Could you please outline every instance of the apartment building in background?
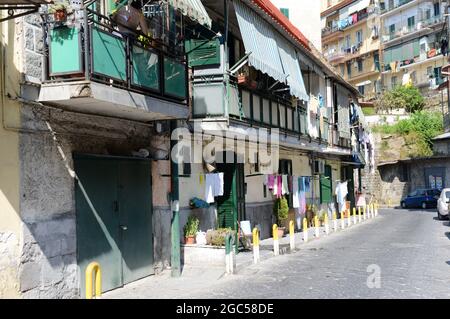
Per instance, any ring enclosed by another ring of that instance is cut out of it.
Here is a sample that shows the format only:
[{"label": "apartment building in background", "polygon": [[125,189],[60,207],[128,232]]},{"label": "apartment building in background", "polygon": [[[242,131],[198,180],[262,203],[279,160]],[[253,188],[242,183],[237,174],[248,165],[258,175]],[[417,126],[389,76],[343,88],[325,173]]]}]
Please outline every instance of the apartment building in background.
[{"label": "apartment building in background", "polygon": [[442,72],[442,66],[446,64],[446,57],[448,49],[448,44],[445,11],[445,2],[441,0],[416,0],[412,1],[391,0],[380,2],[380,15],[382,35],[381,36],[383,63],[383,84],[386,89],[391,89],[397,85],[411,83],[421,89],[423,93],[435,94],[438,86],[443,83]]},{"label": "apartment building in background", "polygon": [[324,55],[328,60],[337,70],[342,77],[356,87],[363,96],[362,102],[370,102],[374,100],[377,92],[381,92],[380,43],[380,28],[379,7],[378,2],[371,0],[354,0],[332,1],[322,0],[322,7],[321,17],[322,25],[322,51]]},{"label": "apartment building in background", "polygon": [[448,40],[445,15],[446,2],[439,0],[343,0],[339,1],[323,0],[321,5],[322,33],[322,51],[330,63],[335,66],[343,77],[357,88],[364,97],[362,102],[370,106],[378,94],[385,90],[389,90],[399,85],[411,84],[419,88],[424,95],[430,97],[429,104],[444,108],[445,97],[438,89],[444,82],[442,75],[442,66],[446,64],[446,57],[448,49]]}]

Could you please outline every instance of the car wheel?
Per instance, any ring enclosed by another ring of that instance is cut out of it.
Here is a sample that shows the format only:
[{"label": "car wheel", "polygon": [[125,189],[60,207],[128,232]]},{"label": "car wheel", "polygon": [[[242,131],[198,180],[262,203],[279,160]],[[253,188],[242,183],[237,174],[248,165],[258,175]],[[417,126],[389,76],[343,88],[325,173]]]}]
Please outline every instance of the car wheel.
[{"label": "car wheel", "polygon": [[427,209],[428,207],[427,203],[425,202],[424,201],[421,205],[422,209]]},{"label": "car wheel", "polygon": [[404,209],[408,208],[407,207],[405,202],[401,202],[401,207]]}]

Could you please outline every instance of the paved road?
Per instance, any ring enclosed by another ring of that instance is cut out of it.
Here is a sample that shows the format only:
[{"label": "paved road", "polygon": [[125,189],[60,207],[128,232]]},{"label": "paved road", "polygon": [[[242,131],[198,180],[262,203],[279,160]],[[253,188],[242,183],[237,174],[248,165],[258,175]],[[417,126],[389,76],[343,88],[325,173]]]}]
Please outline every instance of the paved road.
[{"label": "paved road", "polygon": [[[450,226],[448,221],[438,221],[434,211],[406,210],[383,210],[377,219],[322,239],[307,244],[298,252],[268,259],[257,265],[253,265],[242,270],[238,274],[219,280],[212,280],[207,287],[198,287],[187,292],[181,289],[175,294],[166,294],[165,298],[345,298],[450,298]],[[112,297],[155,298],[154,291],[147,293],[148,289],[137,285],[132,293],[113,292]],[[370,275],[370,285],[374,288],[369,288],[367,282]],[[202,282],[202,276],[197,277],[198,282]]]}]

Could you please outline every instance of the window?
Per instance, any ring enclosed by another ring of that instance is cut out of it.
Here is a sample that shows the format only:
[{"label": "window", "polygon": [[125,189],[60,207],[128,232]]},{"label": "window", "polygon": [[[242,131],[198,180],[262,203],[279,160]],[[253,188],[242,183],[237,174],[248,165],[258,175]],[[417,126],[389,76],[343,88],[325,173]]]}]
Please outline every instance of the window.
[{"label": "window", "polygon": [[362,59],[358,59],[357,62],[358,73],[359,72],[363,72],[363,63]]},{"label": "window", "polygon": [[363,42],[363,32],[364,31],[360,30],[356,32],[356,44],[358,45]]},{"label": "window", "polygon": [[345,39],[345,43],[346,47],[345,48],[347,49],[351,47],[351,36],[349,35],[347,35]]},{"label": "window", "polygon": [[393,9],[394,7],[394,0],[389,0],[389,10]]},{"label": "window", "polygon": [[434,16],[439,16],[440,14],[440,6],[439,2],[437,2],[433,4],[434,12]]},{"label": "window", "polygon": [[412,16],[407,19],[408,26],[408,30],[410,30],[414,28],[415,24],[415,16]]},{"label": "window", "polygon": [[340,64],[341,77],[342,76],[344,76],[345,72],[345,65],[344,64]]},{"label": "window", "polygon": [[351,62],[347,62],[346,65],[347,63],[347,71],[348,77],[351,77],[351,69],[352,65]]},{"label": "window", "polygon": [[281,13],[289,19],[289,9],[287,8],[280,8]]},{"label": "window", "polygon": [[393,24],[389,26],[389,32],[392,36],[395,32],[395,24]]},{"label": "window", "polygon": [[374,56],[374,66],[376,71],[380,71],[380,66],[379,53],[375,53]]},{"label": "window", "polygon": [[391,79],[391,88],[395,88],[397,85],[397,77],[395,76],[394,75]]},{"label": "window", "polygon": [[365,86],[363,85],[359,86],[358,85],[358,90],[363,96],[365,93]]},{"label": "window", "polygon": [[429,9],[425,11],[425,20],[427,20],[431,19],[431,10]]},{"label": "window", "polygon": [[332,1],[331,0],[327,0],[327,7],[331,7],[332,3]]}]

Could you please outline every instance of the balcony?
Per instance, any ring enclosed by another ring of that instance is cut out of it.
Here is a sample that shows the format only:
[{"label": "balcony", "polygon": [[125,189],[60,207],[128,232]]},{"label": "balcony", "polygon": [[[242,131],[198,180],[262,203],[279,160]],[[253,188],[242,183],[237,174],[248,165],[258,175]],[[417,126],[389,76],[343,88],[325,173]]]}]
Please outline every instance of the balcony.
[{"label": "balcony", "polygon": [[107,115],[146,121],[165,119],[185,118],[189,115],[188,102],[188,68],[183,50],[146,35],[140,34],[114,22],[108,17],[88,8],[79,11],[80,20],[69,26],[53,21],[50,15],[46,16],[44,27],[46,37],[44,41],[48,55],[45,79],[42,84],[39,98],[41,102],[73,110],[102,115]]},{"label": "balcony", "polygon": [[402,6],[411,2],[416,1],[414,0],[401,0],[392,6],[385,6],[385,4],[386,2],[380,4],[380,14],[384,14],[392,11]]},{"label": "balcony", "polygon": [[385,28],[382,38],[383,43],[385,43],[408,36],[414,34],[419,33],[422,31],[428,31],[432,30],[432,28],[445,22],[445,18],[441,15],[440,15],[419,22],[412,26],[404,26],[399,30],[395,32],[390,32],[389,28]]},{"label": "balcony", "polygon": [[370,16],[377,13],[376,7],[370,7],[365,9],[364,9],[339,21],[333,21],[333,26],[322,28],[322,38],[326,38],[332,34],[337,33],[335,32],[343,31],[352,27],[359,24]]}]

